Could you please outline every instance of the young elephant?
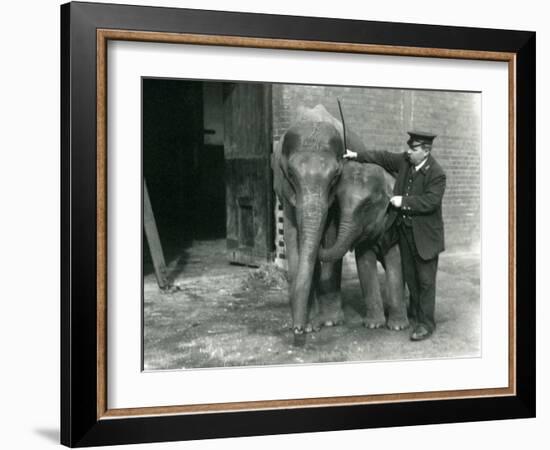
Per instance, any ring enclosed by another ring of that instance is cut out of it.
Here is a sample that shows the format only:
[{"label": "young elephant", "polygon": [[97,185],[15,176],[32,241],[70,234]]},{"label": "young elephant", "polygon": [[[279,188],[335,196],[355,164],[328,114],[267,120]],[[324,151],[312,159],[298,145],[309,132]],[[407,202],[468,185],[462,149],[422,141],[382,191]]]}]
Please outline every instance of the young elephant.
[{"label": "young elephant", "polygon": [[[342,126],[321,104],[313,108],[297,107],[295,122],[283,135],[272,156],[272,165],[275,190],[283,206],[284,224],[284,237],[286,246],[289,278],[289,289],[295,345],[305,345],[306,332],[325,326],[335,325],[343,321],[340,291],[341,261],[319,264],[318,251],[322,241],[325,246],[331,246],[336,238],[336,229],[334,201],[336,187],[342,170],[344,149]],[[348,135],[348,148],[359,152],[365,148],[357,135],[350,131]]]},{"label": "young elephant", "polygon": [[[405,329],[409,326],[404,298],[404,287],[399,247],[386,236],[386,212],[392,192],[393,178],[379,166],[372,164],[363,164],[346,160],[336,193],[340,214],[340,219],[336,243],[330,248],[321,248],[319,254],[320,261],[333,261],[341,259],[347,251],[354,248],[358,273],[367,311],[364,323],[368,328],[378,328],[385,325],[389,328],[395,330]],[[386,276],[388,317],[386,322],[383,302],[377,275],[377,258],[384,265]]]},{"label": "young elephant", "polygon": [[314,275],[319,273],[319,265],[317,255],[327,222],[330,222],[329,213],[330,207],[334,200],[334,190],[342,169],[343,142],[337,129],[330,122],[303,120],[290,127],[281,140],[282,144],[275,149],[272,161],[275,190],[283,206],[285,240],[287,251],[289,278],[289,290],[295,346],[304,346],[308,321],[311,325],[312,314],[309,309],[314,295]]}]

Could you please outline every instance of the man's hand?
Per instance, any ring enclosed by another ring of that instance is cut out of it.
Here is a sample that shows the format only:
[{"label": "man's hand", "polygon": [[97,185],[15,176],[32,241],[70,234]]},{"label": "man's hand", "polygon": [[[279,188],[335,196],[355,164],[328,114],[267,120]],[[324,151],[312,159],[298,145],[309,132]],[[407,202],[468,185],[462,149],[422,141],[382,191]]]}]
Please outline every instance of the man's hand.
[{"label": "man's hand", "polygon": [[343,156],[344,159],[353,160],[355,160],[357,157],[357,153],[349,150],[350,149],[346,149],[346,151]]},{"label": "man's hand", "polygon": [[401,208],[402,204],[402,196],[393,196],[390,200],[390,202],[393,206],[397,208]]}]

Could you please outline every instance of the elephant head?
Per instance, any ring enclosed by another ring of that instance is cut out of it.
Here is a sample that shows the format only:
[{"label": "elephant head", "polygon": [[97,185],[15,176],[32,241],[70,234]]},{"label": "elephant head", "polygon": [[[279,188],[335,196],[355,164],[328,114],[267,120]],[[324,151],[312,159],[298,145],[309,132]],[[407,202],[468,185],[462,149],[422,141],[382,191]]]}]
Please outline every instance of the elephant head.
[{"label": "elephant head", "polygon": [[274,162],[275,187],[279,196],[294,212],[294,217],[297,234],[297,265],[288,269],[293,271],[290,277],[290,298],[295,339],[295,345],[302,345],[305,341],[304,332],[308,314],[308,304],[315,265],[317,261],[320,242],[324,231],[329,208],[335,197],[335,189],[342,170],[344,149],[341,134],[330,122],[303,120],[290,127],[283,136],[280,148],[276,150]]},{"label": "elephant head", "polygon": [[386,212],[392,192],[393,179],[379,166],[372,164],[365,164],[346,160],[341,178],[338,185],[336,194],[340,211],[340,218],[338,232],[338,236],[334,245],[327,249],[321,248],[319,252],[319,260],[324,261],[333,261],[342,258],[346,252],[360,242],[375,244],[384,231],[385,226]]}]

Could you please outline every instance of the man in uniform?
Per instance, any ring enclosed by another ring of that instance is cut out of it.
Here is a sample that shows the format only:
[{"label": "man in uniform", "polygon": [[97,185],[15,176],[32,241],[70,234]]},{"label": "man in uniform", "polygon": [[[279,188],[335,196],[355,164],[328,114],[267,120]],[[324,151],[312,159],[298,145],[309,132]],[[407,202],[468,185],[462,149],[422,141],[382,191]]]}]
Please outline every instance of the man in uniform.
[{"label": "man in uniform", "polygon": [[408,151],[401,153],[394,153],[386,151],[366,151],[359,153],[348,151],[343,157],[361,162],[378,164],[395,176],[394,195],[390,201],[388,224],[392,227],[386,236],[394,236],[394,240],[399,242],[402,259],[404,278],[410,293],[410,313],[416,324],[411,335],[411,340],[420,341],[429,338],[435,330],[436,325],[434,320],[436,281],[439,253],[444,250],[444,229],[442,217],[442,200],[446,185],[446,174],[432,155],[432,145],[436,135],[427,132],[409,131]]}]

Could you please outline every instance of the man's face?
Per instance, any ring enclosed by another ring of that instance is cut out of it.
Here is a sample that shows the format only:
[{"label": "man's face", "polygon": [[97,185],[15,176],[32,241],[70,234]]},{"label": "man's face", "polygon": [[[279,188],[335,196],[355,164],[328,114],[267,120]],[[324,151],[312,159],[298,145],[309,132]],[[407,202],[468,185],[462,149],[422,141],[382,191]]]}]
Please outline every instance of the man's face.
[{"label": "man's face", "polygon": [[407,154],[409,161],[412,165],[416,165],[423,161],[428,155],[431,147],[427,144],[424,144],[418,141],[414,141],[408,142],[408,147]]}]

